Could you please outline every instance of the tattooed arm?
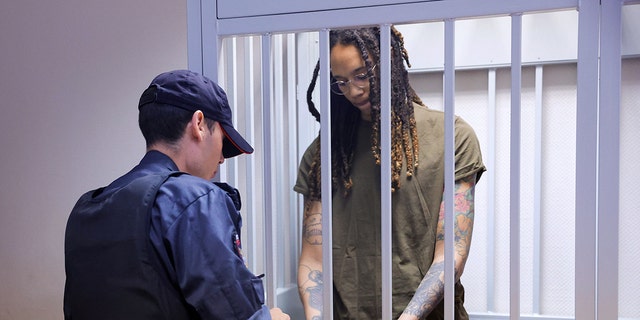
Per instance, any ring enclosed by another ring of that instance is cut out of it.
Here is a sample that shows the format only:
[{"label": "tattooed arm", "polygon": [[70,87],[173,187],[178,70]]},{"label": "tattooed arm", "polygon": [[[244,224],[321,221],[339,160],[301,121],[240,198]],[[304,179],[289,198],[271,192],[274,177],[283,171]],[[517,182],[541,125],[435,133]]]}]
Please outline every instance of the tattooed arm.
[{"label": "tattooed arm", "polygon": [[302,246],[298,269],[298,282],[299,294],[304,307],[305,314],[307,320],[317,320],[322,319],[322,290],[323,286],[322,279],[322,228],[321,201],[309,201],[305,199],[303,223],[302,236]]},{"label": "tattooed arm", "polygon": [[[413,297],[401,316],[399,320],[417,320],[430,313],[437,306],[444,296],[444,202],[442,202],[440,208],[440,213],[437,228],[436,242],[433,263],[417,289]],[[468,256],[471,240],[474,218],[474,202],[475,174],[456,181],[454,199],[455,204],[454,209],[454,233],[455,281],[459,279],[463,271]]]}]

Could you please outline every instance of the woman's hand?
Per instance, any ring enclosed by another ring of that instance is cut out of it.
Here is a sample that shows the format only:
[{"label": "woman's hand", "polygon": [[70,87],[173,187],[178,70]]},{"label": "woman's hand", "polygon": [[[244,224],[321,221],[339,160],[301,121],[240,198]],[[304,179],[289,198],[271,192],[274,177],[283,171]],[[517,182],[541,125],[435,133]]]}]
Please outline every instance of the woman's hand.
[{"label": "woman's hand", "polygon": [[284,313],[280,308],[271,308],[270,311],[271,318],[274,320],[290,320],[290,316],[289,315]]}]

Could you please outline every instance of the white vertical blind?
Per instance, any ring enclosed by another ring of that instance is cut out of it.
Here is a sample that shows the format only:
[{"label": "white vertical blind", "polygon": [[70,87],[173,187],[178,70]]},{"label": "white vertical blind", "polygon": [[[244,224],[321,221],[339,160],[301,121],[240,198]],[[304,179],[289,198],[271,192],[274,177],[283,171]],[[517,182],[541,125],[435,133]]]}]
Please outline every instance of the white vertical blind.
[{"label": "white vertical blind", "polygon": [[[282,194],[290,194],[293,183],[293,178],[296,177],[298,163],[297,159],[298,149],[296,148],[298,139],[296,134],[290,134],[297,127],[298,115],[298,110],[296,100],[297,89],[291,87],[295,82],[297,69],[294,65],[296,58],[296,46],[295,35],[289,34],[287,37],[287,82],[288,86],[287,97],[287,109],[285,113],[287,118],[286,128],[290,131],[287,135],[287,145],[292,149],[289,149],[287,162],[288,166],[288,176],[292,181],[282,181],[285,187]],[[296,212],[297,202],[296,197],[290,196],[287,209],[294,214],[289,215],[288,226],[288,232],[285,232],[285,244],[287,244],[289,249],[283,263],[290,265],[287,277],[295,284],[297,280],[297,265],[298,255],[301,245],[299,234],[301,223],[301,216]],[[283,218],[282,224],[287,225],[287,219]],[[283,151],[288,149],[286,145],[282,147]]]},{"label": "white vertical blind", "polygon": [[489,313],[495,311],[495,262],[495,214],[496,210],[495,201],[495,171],[490,168],[496,168],[496,149],[495,151],[496,138],[496,69],[490,69],[488,72],[488,96],[487,107],[489,111],[487,120],[488,134],[488,138],[486,141],[488,152],[483,159],[489,171],[484,174],[484,179],[488,180],[487,203],[487,209],[486,213],[487,219],[486,223],[487,227],[487,255],[486,259],[487,267],[487,289],[486,293],[487,299],[486,309]]},{"label": "white vertical blind", "polygon": [[[255,141],[255,127],[254,82],[254,55],[252,50],[254,43],[253,37],[246,37],[243,39],[244,51],[244,56],[243,63],[245,67],[243,80],[244,108],[244,122],[245,130],[244,137],[251,142]],[[258,270],[258,262],[256,257],[258,256],[258,240],[258,222],[254,214],[244,215],[247,222],[244,227],[247,231],[245,234],[248,240],[248,252],[252,254],[246,258],[250,263],[251,270]],[[246,157],[245,170],[245,179],[248,181],[256,181],[256,168],[255,157]],[[256,208],[255,201],[245,201],[243,205],[247,213],[255,212]],[[246,183],[247,194],[257,194],[257,188],[255,183]]]},{"label": "white vertical blind", "polygon": [[[228,101],[230,106],[238,106],[239,102],[237,80],[238,71],[237,64],[238,57],[237,44],[237,39],[235,37],[222,40],[223,45],[220,64],[224,68],[219,68],[217,72],[220,86],[224,87],[226,92]],[[225,181],[233,185],[237,185],[237,166],[236,161],[226,161],[226,165],[224,166],[224,170],[220,170],[218,177],[219,181]],[[238,122],[238,112],[234,112],[232,115],[232,123],[237,124]]]},{"label": "white vertical blind", "polygon": [[541,261],[542,233],[542,225],[541,221],[542,209],[542,153],[543,149],[542,134],[543,131],[542,126],[543,104],[542,96],[543,88],[543,66],[539,65],[535,67],[535,84],[534,88],[535,94],[535,129],[534,176],[534,180],[533,241],[533,259],[532,269],[533,273],[532,312],[539,315],[541,311],[540,305],[541,285],[541,271],[542,265]]}]

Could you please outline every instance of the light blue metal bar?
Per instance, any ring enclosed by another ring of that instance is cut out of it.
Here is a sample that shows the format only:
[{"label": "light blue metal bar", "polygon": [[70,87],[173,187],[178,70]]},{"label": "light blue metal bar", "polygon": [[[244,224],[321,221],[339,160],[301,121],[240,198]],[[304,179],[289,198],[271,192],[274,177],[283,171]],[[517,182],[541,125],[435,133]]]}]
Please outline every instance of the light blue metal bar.
[{"label": "light blue metal bar", "polygon": [[380,140],[381,139],[381,207],[381,247],[382,315],[382,319],[392,319],[392,229],[391,166],[391,67],[391,53],[390,55],[391,41],[390,34],[391,30],[389,24],[380,25],[380,47],[381,101]]},{"label": "light blue metal bar", "polygon": [[269,307],[275,307],[277,304],[277,295],[275,282],[276,272],[275,258],[279,253],[276,246],[274,246],[274,233],[275,227],[273,195],[272,152],[273,152],[272,141],[272,69],[271,67],[272,55],[271,51],[272,47],[272,35],[268,33],[261,36],[262,84],[262,112],[263,172],[263,188],[264,220],[265,234],[264,247],[267,252],[265,256],[266,289],[267,303]]},{"label": "light blue metal bar", "polygon": [[620,104],[621,70],[621,18],[622,4],[621,0],[601,1],[600,50],[599,115],[598,199],[597,241],[598,245],[597,258],[597,311],[598,319],[618,319],[618,267],[619,255],[618,251],[619,239],[619,201],[620,159]]},{"label": "light blue metal bar", "polygon": [[323,268],[323,319],[333,319],[333,275],[332,252],[332,198],[331,169],[331,133],[330,96],[329,85],[330,81],[329,46],[329,29],[324,29],[319,32],[319,43],[320,53],[319,57],[320,65],[319,75],[320,85],[321,129],[321,182],[322,204],[322,246]]},{"label": "light blue metal bar", "polygon": [[537,65],[535,71],[535,132],[534,177],[533,224],[533,238],[532,283],[533,288],[532,297],[532,310],[533,314],[540,314],[541,286],[541,271],[542,267],[541,260],[541,230],[542,226],[541,222],[542,188],[542,122],[543,107],[542,103],[543,81],[543,65]]},{"label": "light blue metal bar", "polygon": [[578,31],[577,98],[576,164],[575,247],[575,315],[577,320],[596,320],[596,206],[597,192],[596,188],[597,168],[597,134],[598,84],[599,20],[600,0],[581,0],[579,8]]},{"label": "light blue metal bar", "polygon": [[[272,167],[276,174],[271,176],[275,183],[272,185],[275,192],[274,197],[275,212],[279,213],[279,216],[274,217],[274,242],[276,246],[278,254],[273,253],[274,257],[283,262],[287,254],[285,238],[286,234],[283,222],[285,218],[283,215],[286,212],[284,204],[285,199],[282,195],[287,194],[292,189],[285,189],[288,185],[284,180],[286,170],[283,150],[285,150],[284,128],[287,127],[285,122],[284,99],[284,66],[283,35],[277,34],[271,36],[272,42],[272,53],[275,58],[273,61],[273,81],[272,85],[273,91],[271,112],[273,117],[272,121],[273,137],[274,163]],[[273,274],[278,276],[275,282],[276,288],[285,286],[285,264],[275,262],[276,272]]]},{"label": "light blue metal bar", "polygon": [[[289,252],[284,261],[289,264],[290,276],[286,281],[293,284],[297,284],[297,267],[301,245],[300,237],[297,236],[300,230],[301,223],[297,208],[297,197],[289,196],[289,212],[294,213],[287,215],[289,229],[286,233],[287,238],[285,242],[288,243]],[[298,112],[295,86],[292,84],[295,83],[297,67],[296,60],[296,36],[293,34],[287,34],[287,77],[289,88],[287,94],[287,103],[288,109],[286,113],[288,122],[286,127],[290,130],[297,128]],[[288,177],[296,177],[298,166],[297,156],[298,152],[297,134],[293,134],[289,130],[288,167]],[[286,192],[293,190],[293,179],[288,179],[290,180],[286,185]]]},{"label": "light blue metal bar", "polygon": [[444,134],[444,179],[445,181],[443,198],[445,210],[444,225],[445,229],[444,284],[445,319],[450,320],[454,320],[454,295],[455,273],[454,268],[455,264],[454,257],[454,183],[455,175],[454,152],[454,140],[455,136],[454,127],[455,101],[455,20],[451,19],[444,20],[445,27],[444,64],[444,119],[445,123]]},{"label": "light blue metal bar", "polygon": [[486,164],[489,169],[486,174],[487,184],[487,254],[486,258],[487,268],[487,312],[494,312],[496,307],[495,304],[495,241],[495,212],[496,208],[495,204],[496,162],[496,69],[488,69],[488,136],[487,147],[488,153],[486,159]]},{"label": "light blue metal bar", "polygon": [[[469,313],[470,319],[473,320],[505,320],[510,319],[510,316],[506,314],[494,313],[489,313],[485,314],[479,313]],[[572,317],[558,316],[533,315],[532,315],[521,315],[519,320],[576,320]],[[633,320],[631,319],[617,319],[620,320]]]},{"label": "light blue metal bar", "polygon": [[216,0],[201,0],[201,18],[202,22],[201,27],[201,35],[202,65],[202,69],[200,72],[215,82],[218,82],[218,60],[220,53],[222,36],[220,35],[216,17],[217,17]]},{"label": "light blue metal bar", "polygon": [[201,0],[187,0],[187,47],[188,69],[193,71],[202,72],[203,57],[202,48],[202,19]]},{"label": "light blue metal bar", "polygon": [[511,109],[510,166],[510,319],[514,320],[519,319],[520,315],[520,213],[520,192],[521,178],[520,174],[521,170],[521,97],[521,45],[522,23],[522,14],[514,13],[511,17],[512,24],[511,35]]},{"label": "light blue metal bar", "polygon": [[480,6],[476,0],[447,0],[445,1],[424,1],[420,2],[352,8],[334,10],[299,12],[295,13],[237,18],[220,19],[218,27],[221,35],[242,34],[257,34],[268,31],[277,32],[290,32],[314,30],[325,28],[337,28],[361,25],[392,24],[428,21],[448,19],[459,19],[483,16],[508,15],[513,12],[528,12],[577,8],[579,0],[483,0]]}]

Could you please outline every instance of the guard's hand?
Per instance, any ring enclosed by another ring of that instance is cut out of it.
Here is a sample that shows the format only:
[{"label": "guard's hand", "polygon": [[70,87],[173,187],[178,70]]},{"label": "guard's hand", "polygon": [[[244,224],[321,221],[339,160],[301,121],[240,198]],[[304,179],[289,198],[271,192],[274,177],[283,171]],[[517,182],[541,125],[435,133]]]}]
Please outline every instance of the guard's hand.
[{"label": "guard's hand", "polygon": [[290,316],[289,315],[284,313],[280,308],[271,308],[270,311],[271,318],[274,320],[290,320]]}]

